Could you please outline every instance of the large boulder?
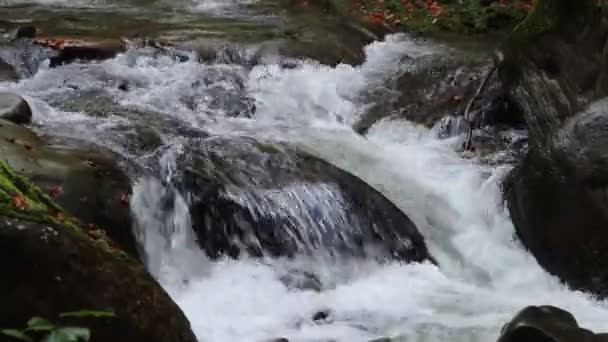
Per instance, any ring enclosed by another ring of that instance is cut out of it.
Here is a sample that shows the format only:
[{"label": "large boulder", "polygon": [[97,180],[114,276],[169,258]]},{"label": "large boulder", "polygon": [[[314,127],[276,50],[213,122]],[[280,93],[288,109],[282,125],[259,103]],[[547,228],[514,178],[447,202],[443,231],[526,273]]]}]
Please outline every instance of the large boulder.
[{"label": "large boulder", "polygon": [[518,236],[543,267],[574,288],[585,290],[604,296],[608,295],[608,253],[608,234],[605,229],[608,218],[605,195],[606,177],[608,170],[605,146],[607,137],[606,100],[600,100],[608,94],[608,64],[605,57],[608,46],[608,28],[605,24],[608,17],[605,4],[587,0],[574,3],[562,0],[539,0],[528,18],[516,29],[507,42],[504,63],[501,67],[501,75],[512,99],[522,110],[530,133],[528,153],[505,181],[505,195]]},{"label": "large boulder", "polygon": [[358,178],[292,146],[239,137],[241,138],[211,138],[188,142],[185,152],[177,157],[177,171],[172,180],[189,204],[194,230],[204,251],[212,257],[228,256],[237,257],[245,253],[255,256],[293,256],[297,254],[308,254],[331,256],[367,256],[417,262],[432,260],[422,236],[410,219],[385,197]]},{"label": "large boulder", "polygon": [[503,328],[500,336],[497,342],[597,342],[608,341],[606,335],[597,335],[590,331],[579,326],[574,316],[570,313],[557,307],[549,306],[530,306],[521,311],[507,324]]},{"label": "large boulder", "polygon": [[74,141],[66,141],[55,143],[41,138],[27,128],[0,120],[0,160],[4,161],[17,172],[31,180],[67,210],[75,215],[83,224],[92,229],[102,229],[123,249],[133,256],[137,257],[137,246],[133,235],[128,198],[131,191],[131,182],[129,178],[118,164],[116,156],[97,147],[86,146]]},{"label": "large boulder", "polygon": [[0,93],[0,119],[7,120],[17,124],[26,124],[31,123],[32,119],[32,112],[30,107],[28,103],[21,96],[11,93]]},{"label": "large boulder", "polygon": [[0,290],[3,294],[0,309],[0,326],[4,328],[21,328],[29,318],[38,316],[57,321],[61,313],[84,310],[112,310],[117,317],[111,318],[93,318],[62,323],[89,327],[92,333],[91,341],[172,341],[195,342],[195,337],[185,316],[172,300],[138,262],[121,251],[110,247],[111,243],[102,236],[94,236],[81,229],[78,222],[73,219],[39,190],[15,174],[0,160],[0,271],[2,275]]},{"label": "large boulder", "polygon": [[574,288],[588,290],[608,296],[608,199],[606,193],[608,182],[608,98],[594,104],[587,110],[567,120],[562,128],[551,135],[544,149],[531,149],[521,164],[511,173],[505,188],[511,214],[518,235],[523,243],[549,272],[559,276]]}]

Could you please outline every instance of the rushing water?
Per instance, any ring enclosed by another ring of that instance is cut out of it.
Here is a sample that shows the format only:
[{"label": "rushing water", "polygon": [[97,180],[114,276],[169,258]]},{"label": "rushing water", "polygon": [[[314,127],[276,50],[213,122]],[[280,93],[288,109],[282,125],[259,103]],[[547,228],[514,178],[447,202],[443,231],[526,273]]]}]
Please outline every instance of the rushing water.
[{"label": "rushing water", "polygon": [[[138,162],[154,160],[161,168],[161,178],[145,177],[136,180],[132,207],[138,223],[138,237],[144,248],[149,268],[184,311],[201,341],[217,342],[246,341],[258,342],[286,336],[291,341],[367,341],[382,337],[398,337],[406,341],[494,342],[503,324],[525,305],[553,304],[571,311],[585,328],[602,330],[608,317],[606,304],[567,289],[541,269],[513,237],[513,227],[501,200],[499,184],[509,167],[480,166],[454,152],[462,138],[439,140],[434,132],[405,121],[383,121],[373,126],[365,138],[356,134],[350,128],[367,105],[364,94],[381,87],[390,76],[424,62],[427,56],[445,53],[446,47],[396,35],[366,47],[367,60],[362,66],[339,65],[333,68],[310,61],[297,61],[294,68],[284,68],[272,57],[253,67],[242,64],[184,62],[134,49],[102,63],[74,64],[51,70],[43,65],[35,75],[18,83],[2,83],[0,87],[24,94],[34,106],[36,126],[42,133],[84,138],[110,148]],[[174,154],[180,148],[182,133],[202,130],[224,136],[243,134],[289,141],[358,176],[397,204],[416,223],[441,267],[427,264],[408,265],[357,260],[322,262],[315,258],[275,259],[208,260],[194,243],[186,203],[180,196],[174,198],[173,209],[168,215],[159,215],[165,193],[162,181],[175,171]],[[135,155],[125,146],[122,135],[138,126],[160,122],[164,138],[173,148],[149,155]],[[212,11],[216,15],[238,9],[239,1],[203,0],[186,4],[190,11]],[[305,278],[307,273],[318,276],[317,289],[300,289],[285,285],[285,276]],[[255,102],[255,119],[225,117],[235,103],[237,109]],[[102,116],[91,116],[90,108],[101,105],[108,113]],[[330,311],[327,320],[313,321],[312,316],[322,310]],[[256,53],[250,47],[237,52],[246,59]],[[65,1],[38,0],[38,4],[68,5]],[[131,85],[126,92],[117,87],[122,81]]]}]

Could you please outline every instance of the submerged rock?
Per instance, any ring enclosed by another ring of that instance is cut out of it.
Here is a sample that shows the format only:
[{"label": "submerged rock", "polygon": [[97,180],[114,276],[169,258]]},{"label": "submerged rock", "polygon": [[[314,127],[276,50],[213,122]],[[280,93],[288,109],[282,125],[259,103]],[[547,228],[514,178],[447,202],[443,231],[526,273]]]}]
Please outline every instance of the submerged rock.
[{"label": "submerged rock", "polygon": [[330,310],[322,310],[317,312],[312,316],[312,320],[315,322],[320,323],[318,322],[324,323],[328,322],[330,320],[331,312]]},{"label": "submerged rock", "polygon": [[518,313],[513,320],[504,326],[497,342],[597,342],[608,341],[608,339],[580,327],[573,315],[566,311],[556,307],[550,306],[530,306]]},{"label": "submerged rock", "polygon": [[318,292],[322,290],[323,285],[321,281],[317,275],[313,273],[294,269],[295,270],[290,270],[279,278],[282,283],[290,290],[310,290]]},{"label": "submerged rock", "polygon": [[18,80],[18,76],[13,66],[10,64],[0,59],[0,81],[13,81]]},{"label": "submerged rock", "polygon": [[84,224],[93,229],[103,229],[111,239],[133,256],[137,257],[137,249],[131,226],[131,215],[127,199],[131,189],[130,179],[117,164],[115,156],[103,149],[86,147],[70,141],[70,145],[49,145],[29,129],[0,120],[0,143],[1,159],[20,174],[28,178],[56,200],[59,204],[72,213]]},{"label": "submerged rock", "polygon": [[297,254],[310,254],[318,256],[350,256],[388,258],[412,262],[432,260],[423,238],[412,221],[383,195],[356,177],[292,146],[268,143],[242,137],[238,138],[211,138],[188,143],[187,150],[177,158],[177,172],[172,180],[189,204],[192,224],[203,250],[213,258],[224,256],[238,257],[244,253],[255,256],[293,256]]},{"label": "submerged rock", "polygon": [[30,107],[26,101],[20,96],[15,94],[9,93],[0,93],[0,119],[7,120],[17,124],[26,124],[31,123],[32,119],[32,112]]}]

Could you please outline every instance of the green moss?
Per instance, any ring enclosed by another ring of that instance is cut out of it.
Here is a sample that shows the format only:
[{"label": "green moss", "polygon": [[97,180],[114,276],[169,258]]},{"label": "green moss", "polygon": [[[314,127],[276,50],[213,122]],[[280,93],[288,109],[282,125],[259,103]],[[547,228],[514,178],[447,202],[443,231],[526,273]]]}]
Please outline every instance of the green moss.
[{"label": "green moss", "polygon": [[582,0],[578,1],[564,0],[535,0],[532,8],[528,15],[513,31],[507,43],[515,48],[524,48],[529,46],[534,43],[539,36],[547,33],[558,32],[564,33],[581,32],[585,30],[586,26],[590,24],[590,20],[597,9],[597,5],[595,0]]},{"label": "green moss", "polygon": [[[94,246],[111,254],[117,257],[123,258],[127,256],[125,252],[118,250],[112,248],[108,238],[102,234],[92,239],[80,226],[76,219],[64,213],[64,210],[38,188],[32,184],[25,178],[14,173],[4,162],[0,160],[0,216],[33,222],[47,224],[59,229],[62,229],[75,235],[80,238],[90,241]],[[22,206],[14,204],[15,199],[26,202]]]},{"label": "green moss", "polygon": [[544,33],[552,31],[558,25],[561,11],[561,0],[535,0],[532,9],[528,15],[514,30],[509,39],[510,44],[520,46],[532,43],[537,36]]}]

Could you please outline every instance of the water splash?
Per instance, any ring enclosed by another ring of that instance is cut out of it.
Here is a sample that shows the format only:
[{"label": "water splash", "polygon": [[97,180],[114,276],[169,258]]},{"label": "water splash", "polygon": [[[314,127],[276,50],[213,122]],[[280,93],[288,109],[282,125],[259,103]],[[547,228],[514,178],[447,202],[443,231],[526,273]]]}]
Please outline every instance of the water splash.
[{"label": "water splash", "polygon": [[[419,342],[456,341],[494,341],[503,323],[522,307],[533,304],[553,304],[572,311],[584,327],[602,330],[608,317],[607,305],[579,292],[570,291],[542,270],[513,237],[513,228],[501,201],[499,184],[506,169],[481,167],[463,160],[453,151],[457,139],[437,140],[434,133],[407,122],[383,121],[371,128],[366,139],[349,130],[365,103],[360,94],[381,85],[388,77],[422,62],[428,55],[441,52],[441,48],[419,43],[405,36],[390,36],[386,41],[374,43],[367,48],[367,60],[360,68],[342,64],[334,68],[306,61],[289,70],[273,63],[247,68],[240,65],[202,64],[175,60],[166,56],[124,55],[102,63],[76,64],[55,69],[42,68],[33,78],[0,86],[29,96],[36,104],[35,119],[59,132],[89,120],[76,131],[98,137],[94,123],[109,122],[48,107],[49,100],[93,90],[109,94],[120,106],[141,109],[143,114],[120,117],[128,122],[165,116],[194,129],[203,128],[215,134],[244,134],[288,140],[354,174],[386,195],[415,221],[442,267],[351,260],[320,263],[313,258],[281,259],[254,259],[209,261],[195,244],[186,201],[166,184],[174,166],[170,152],[161,161],[162,178],[143,178],[135,185],[132,207],[149,268],[185,311],[201,341],[262,341],[285,335],[291,341],[367,341],[380,336],[396,336]],[[257,119],[208,118],[215,110],[205,113],[205,92],[216,86],[226,89],[234,87],[255,99]],[[289,288],[281,278],[294,269],[314,274],[321,282],[320,290]],[[192,89],[191,84],[217,70],[238,76],[210,81],[209,88]],[[321,322],[311,319],[318,310],[329,310],[329,318]],[[181,100],[184,94],[203,100],[189,107]],[[117,88],[122,80],[133,85],[126,91]],[[275,202],[285,202],[280,195]]]}]

